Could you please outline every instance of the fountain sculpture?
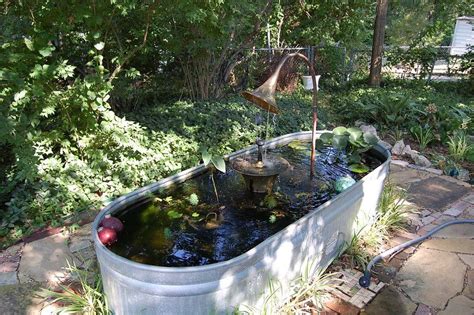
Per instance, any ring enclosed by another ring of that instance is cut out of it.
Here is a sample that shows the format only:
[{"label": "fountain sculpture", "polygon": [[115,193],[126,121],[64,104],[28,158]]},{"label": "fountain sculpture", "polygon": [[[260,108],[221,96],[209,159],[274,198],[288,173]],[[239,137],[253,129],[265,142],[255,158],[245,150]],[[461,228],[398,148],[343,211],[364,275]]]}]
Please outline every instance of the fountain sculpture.
[{"label": "fountain sculpture", "polygon": [[[256,144],[258,148],[257,155],[257,159],[251,156],[241,157],[234,160],[231,163],[232,168],[243,176],[247,184],[247,188],[254,193],[270,193],[274,182],[280,173],[284,171],[288,168],[289,164],[284,158],[274,156],[263,158],[262,149],[265,142],[261,139],[257,139]],[[242,96],[255,105],[265,110],[269,113],[278,114],[279,110],[276,104],[275,95],[278,78],[281,69],[284,64],[289,58],[296,57],[303,59],[308,66],[313,82],[313,86],[316,87],[316,79],[314,69],[307,57],[299,53],[293,53],[287,55],[281,60],[273,74],[259,87],[252,92],[248,91],[243,92]],[[310,175],[314,176],[315,144],[315,137],[317,122],[317,88],[313,88],[313,124]]]},{"label": "fountain sculpture", "polygon": [[289,164],[284,158],[277,156],[267,157],[264,161],[263,156],[263,149],[264,141],[260,139],[257,139],[256,143],[258,147],[256,160],[254,156],[247,156],[235,158],[231,163],[232,168],[243,176],[249,190],[255,193],[270,193],[274,182],[279,174],[288,168]]}]

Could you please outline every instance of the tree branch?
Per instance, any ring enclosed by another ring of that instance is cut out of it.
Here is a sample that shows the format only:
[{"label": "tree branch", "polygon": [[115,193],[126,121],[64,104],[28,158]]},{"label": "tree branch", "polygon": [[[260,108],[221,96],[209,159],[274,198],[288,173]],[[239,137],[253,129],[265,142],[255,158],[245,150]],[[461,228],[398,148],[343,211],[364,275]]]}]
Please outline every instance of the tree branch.
[{"label": "tree branch", "polygon": [[158,3],[158,1],[154,1],[149,7],[148,13],[147,16],[147,20],[144,34],[143,39],[141,44],[130,51],[117,66],[112,73],[109,78],[108,83],[111,83],[114,79],[120,72],[123,66],[139,51],[146,45],[152,16],[155,11],[155,8]]}]

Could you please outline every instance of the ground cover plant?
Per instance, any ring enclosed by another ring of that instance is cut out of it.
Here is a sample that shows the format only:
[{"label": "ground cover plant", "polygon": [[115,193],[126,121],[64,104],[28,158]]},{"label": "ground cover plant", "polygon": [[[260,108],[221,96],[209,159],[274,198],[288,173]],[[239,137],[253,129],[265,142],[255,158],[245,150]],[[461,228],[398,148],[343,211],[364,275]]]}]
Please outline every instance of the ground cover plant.
[{"label": "ground cover plant", "polygon": [[457,82],[438,82],[431,84],[416,80],[409,81],[393,80],[386,80],[384,88],[378,89],[373,89],[361,86],[353,85],[351,89],[334,93],[325,99],[325,108],[328,112],[330,121],[345,124],[356,121],[364,122],[375,125],[384,139],[392,143],[403,139],[410,144],[412,148],[426,154],[437,166],[446,171],[451,167],[463,167],[473,173],[474,152],[472,148],[472,136],[474,132],[474,95],[471,88],[472,81],[468,80]]}]

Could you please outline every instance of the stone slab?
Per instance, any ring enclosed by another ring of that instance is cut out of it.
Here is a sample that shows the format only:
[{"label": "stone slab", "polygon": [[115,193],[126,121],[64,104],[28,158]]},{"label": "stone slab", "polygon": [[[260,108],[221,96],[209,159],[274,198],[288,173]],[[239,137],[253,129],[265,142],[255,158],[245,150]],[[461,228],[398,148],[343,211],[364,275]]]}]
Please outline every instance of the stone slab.
[{"label": "stone slab", "polygon": [[412,183],[408,189],[408,200],[414,203],[419,207],[440,211],[449,205],[455,202],[469,192],[470,192],[470,189],[452,182],[443,179],[439,177],[430,177],[417,182]]},{"label": "stone slab", "polygon": [[439,309],[443,309],[449,299],[462,291],[464,283],[464,278],[467,268],[461,261],[456,254],[428,249],[418,249],[413,256],[410,257],[398,273],[395,279],[398,283],[407,284],[404,286],[400,285],[400,288],[414,301]]},{"label": "stone slab", "polygon": [[18,280],[16,272],[12,271],[14,272],[1,272],[0,275],[0,286],[9,285],[13,285],[18,283]]},{"label": "stone slab", "polygon": [[63,278],[65,273],[65,269],[67,266],[67,261],[72,262],[73,258],[66,243],[67,239],[66,237],[60,234],[56,234],[37,241],[32,242],[25,245],[20,263],[19,272],[19,278],[22,283],[30,281],[57,283],[59,279]]},{"label": "stone slab", "polygon": [[415,314],[413,315],[432,315],[433,313],[431,309],[426,305],[422,304],[420,304],[417,308]]},{"label": "stone slab", "polygon": [[401,293],[392,286],[387,286],[382,292],[377,295],[374,299],[366,308],[361,314],[374,315],[378,315],[382,314],[387,315],[412,315],[418,306],[412,302]]},{"label": "stone slab", "polygon": [[434,175],[433,174],[424,172],[418,170],[405,168],[395,165],[391,165],[390,170],[389,181],[399,186],[406,188],[421,180]]},{"label": "stone slab", "polygon": [[458,254],[458,255],[464,263],[468,265],[471,269],[474,269],[474,255],[460,254]]},{"label": "stone slab", "polygon": [[467,202],[471,204],[474,204],[474,191],[473,193],[469,193],[471,194],[465,196],[462,200]]},{"label": "stone slab", "polygon": [[472,300],[464,296],[460,295],[455,297],[451,300],[449,302],[445,310],[438,313],[438,315],[470,315],[474,314],[474,300]]},{"label": "stone slab", "polygon": [[40,314],[42,306],[42,299],[38,297],[38,295],[40,288],[40,284],[36,283],[30,283],[26,284],[14,285],[0,287],[0,314],[18,314],[35,315]]},{"label": "stone slab", "polygon": [[448,252],[470,254],[474,254],[474,239],[459,239],[453,238],[447,239],[435,238],[424,242],[421,246],[423,248],[435,249],[436,250]]},{"label": "stone slab", "polygon": [[469,238],[474,238],[474,224],[457,224],[455,225],[451,225],[447,227],[436,233],[433,237],[438,238],[462,238],[460,239]]},{"label": "stone slab", "polygon": [[467,281],[466,286],[463,292],[464,295],[474,300],[474,270],[468,270],[467,275]]}]

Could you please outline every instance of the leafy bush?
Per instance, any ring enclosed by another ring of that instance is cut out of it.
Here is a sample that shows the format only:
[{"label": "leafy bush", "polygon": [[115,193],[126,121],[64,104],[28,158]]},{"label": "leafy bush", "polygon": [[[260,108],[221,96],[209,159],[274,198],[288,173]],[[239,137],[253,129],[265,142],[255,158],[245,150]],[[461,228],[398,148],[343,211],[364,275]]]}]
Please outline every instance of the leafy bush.
[{"label": "leafy bush", "polygon": [[[330,115],[328,120],[343,124],[350,124],[358,120],[374,124],[382,131],[394,133],[398,130],[408,131],[415,125],[425,125],[431,129],[438,140],[445,142],[450,134],[459,129],[465,130],[469,133],[473,132],[473,126],[472,118],[474,114],[474,101],[471,94],[457,93],[444,85],[439,83],[432,85],[426,85],[415,82],[388,81],[383,89],[364,88],[356,87],[348,91],[343,91],[329,98],[325,105]],[[464,85],[461,81],[458,85]]]},{"label": "leafy bush", "polygon": [[[2,218],[0,232],[14,239],[22,236],[38,226],[60,224],[63,219],[77,212],[89,209],[99,209],[115,197],[197,164],[200,159],[199,146],[213,147],[213,154],[226,154],[253,143],[259,133],[264,135],[266,124],[258,128],[254,123],[255,115],[260,112],[255,106],[245,104],[240,98],[221,102],[205,102],[197,103],[180,101],[168,104],[145,107],[139,112],[127,113],[120,117],[107,109],[92,133],[80,132],[71,139],[56,130],[50,132],[58,136],[44,139],[45,131],[30,131],[39,137],[27,142],[37,150],[31,155],[14,151],[18,162],[10,164],[2,189],[7,204],[0,211]],[[311,107],[310,98],[301,93],[301,98],[281,97],[278,101],[283,114],[276,118],[276,125],[269,116],[268,132],[270,137],[311,128]],[[27,181],[24,176],[29,176]]]}]

